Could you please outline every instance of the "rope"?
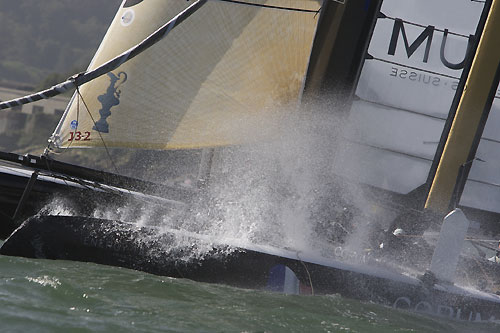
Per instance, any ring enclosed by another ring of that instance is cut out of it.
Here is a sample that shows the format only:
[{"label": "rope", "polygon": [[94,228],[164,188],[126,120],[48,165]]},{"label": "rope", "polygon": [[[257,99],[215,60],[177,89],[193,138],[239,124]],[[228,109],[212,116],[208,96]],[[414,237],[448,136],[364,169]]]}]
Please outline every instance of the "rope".
[{"label": "rope", "polygon": [[[119,174],[118,168],[116,166],[111,156],[107,146],[102,135],[99,130],[97,132],[102,142],[108,157],[116,173]],[[79,88],[77,85],[76,89],[78,96],[81,98],[84,105],[94,125],[94,127],[96,127],[96,123],[84,99],[79,90]],[[78,107],[77,109],[77,120],[78,118]]]},{"label": "rope", "polygon": [[483,276],[486,280],[488,284],[492,287],[496,286],[495,285],[494,281],[490,277],[487,273],[482,266],[482,265],[477,258],[473,257],[473,259],[479,267]]},{"label": "rope", "polygon": [[[77,102],[77,109],[76,124],[75,128],[73,132],[70,132],[73,134],[73,138],[75,136],[78,129],[79,121],[80,103],[80,99],[81,95],[79,94],[78,87],[76,87],[77,91],[78,91]],[[71,140],[68,146],[69,149],[74,141],[74,140]]]},{"label": "rope", "polygon": [[297,252],[297,257],[305,269],[308,276],[309,282],[311,289],[311,293],[314,297],[314,290],[312,282],[312,280],[311,276],[307,267],[300,257],[299,254],[299,252]]},{"label": "rope", "polygon": [[[480,243],[484,242],[487,243],[487,242],[496,243],[498,242],[498,240],[484,239],[479,239],[471,237],[465,237],[464,240],[476,243],[481,246],[491,250],[495,250],[496,251],[498,249],[491,247],[488,246]],[[393,235],[397,237],[417,238],[425,238],[425,236],[421,235],[410,235],[401,234],[397,235]]]},{"label": "rope", "polygon": [[[428,26],[421,24],[405,20],[399,19],[401,21],[404,23],[411,25],[420,27],[425,28],[429,27]],[[398,18],[387,15],[383,13],[380,13],[381,16],[378,17],[384,19],[389,19],[394,21],[397,20]],[[470,38],[470,36],[450,31],[448,31],[449,34],[465,38]],[[434,30],[437,31],[444,32],[444,30],[436,27],[434,27]],[[475,0],[471,0],[473,1]]]},{"label": "rope", "polygon": [[[479,244],[473,241],[470,242],[473,247],[477,250],[480,256],[485,257],[486,257],[486,253],[479,247],[483,245],[481,244]],[[489,248],[488,246],[487,248]]]}]

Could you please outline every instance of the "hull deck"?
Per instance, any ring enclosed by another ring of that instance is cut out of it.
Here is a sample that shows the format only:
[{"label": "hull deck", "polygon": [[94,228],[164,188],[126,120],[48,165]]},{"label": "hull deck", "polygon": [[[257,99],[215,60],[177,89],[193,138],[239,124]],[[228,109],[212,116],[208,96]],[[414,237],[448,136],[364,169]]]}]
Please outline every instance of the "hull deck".
[{"label": "hull deck", "polygon": [[[411,309],[462,320],[495,320],[500,317],[500,296],[452,285],[425,283],[418,279],[387,268],[345,263],[334,259],[302,255],[292,251],[253,245],[242,247],[219,244],[212,239],[194,234],[188,234],[173,230],[161,230],[150,227],[139,228],[131,224],[116,221],[68,216],[44,216],[29,219],[9,237],[0,250],[0,254],[36,258],[72,260],[117,266],[144,271],[149,273],[204,282],[225,284],[244,288],[276,290],[276,276],[273,276],[279,267],[285,267],[293,272],[301,291],[318,294],[339,294],[346,297],[375,302],[398,308]],[[283,279],[282,292],[285,287]]]}]

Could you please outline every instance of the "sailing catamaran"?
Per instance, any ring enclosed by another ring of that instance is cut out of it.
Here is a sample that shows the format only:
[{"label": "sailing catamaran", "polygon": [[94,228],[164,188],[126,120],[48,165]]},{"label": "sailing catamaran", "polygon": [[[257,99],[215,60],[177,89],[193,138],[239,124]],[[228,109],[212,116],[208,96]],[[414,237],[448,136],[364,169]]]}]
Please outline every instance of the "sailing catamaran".
[{"label": "sailing catamaran", "polygon": [[[256,143],[261,140],[272,140],[284,115],[300,112],[297,104],[335,93],[342,106],[336,111],[345,128],[335,148],[335,162],[329,171],[337,177],[362,184],[374,198],[370,219],[389,221],[380,248],[409,244],[396,237],[401,229],[409,236],[418,236],[458,206],[486,229],[496,230],[492,220],[499,211],[495,201],[483,199],[498,190],[489,158],[495,143],[495,115],[488,116],[498,84],[499,47],[491,43],[500,18],[500,1],[455,1],[457,16],[442,14],[449,1],[434,5],[413,0],[358,1],[280,0],[201,0],[195,1],[125,0],[121,6],[87,71],[43,92],[0,104],[1,109],[56,95],[75,86],[77,90],[50,140],[46,154],[40,157],[2,153],[2,159],[24,165],[22,169],[10,166],[2,169],[2,206],[5,234],[10,234],[19,221],[32,216],[12,233],[0,250],[1,254],[41,258],[80,260],[126,267],[169,276],[289,292],[334,293],[461,319],[500,318],[500,296],[453,285],[461,248],[470,222],[459,209],[447,216],[434,252],[422,258],[431,269],[421,278],[408,276],[387,266],[347,263],[335,257],[320,257],[265,245],[241,244],[175,228],[142,227],[122,221],[93,218],[92,212],[98,204],[124,206],[131,200],[159,204],[165,214],[189,217],[189,206],[210,189],[208,178],[214,157],[214,148]],[[65,148],[114,147],[157,149],[203,149],[199,189],[182,189],[74,166],[51,159],[51,153]],[[63,197],[76,207],[74,216],[43,216],[36,211],[55,196]],[[473,162],[477,149],[487,151],[486,167]],[[467,116],[471,103],[480,106],[479,117]],[[460,128],[463,114],[477,125]],[[455,143],[457,137],[470,139]]]}]

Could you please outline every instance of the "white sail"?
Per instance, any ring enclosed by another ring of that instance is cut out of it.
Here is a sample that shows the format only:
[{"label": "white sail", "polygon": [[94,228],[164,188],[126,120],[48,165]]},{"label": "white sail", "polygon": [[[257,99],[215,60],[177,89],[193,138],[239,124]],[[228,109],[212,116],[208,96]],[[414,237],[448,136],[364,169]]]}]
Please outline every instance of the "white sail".
[{"label": "white sail", "polygon": [[[131,147],[157,149],[193,148],[241,143],[248,139],[247,127],[258,127],[277,106],[298,100],[307,68],[318,17],[316,13],[320,7],[320,0],[249,0],[233,2],[212,0],[169,33],[168,37],[110,73],[80,87],[81,99],[75,96],[56,131],[54,141],[59,148],[103,146],[103,140],[108,147]],[[172,0],[150,0],[146,1],[125,1],[119,10],[89,68],[93,69],[141,41],[156,29],[192,3],[186,1]]]},{"label": "white sail", "polygon": [[378,19],[368,51],[369,56],[364,64],[356,91],[357,100],[353,103],[345,135],[348,142],[337,160],[336,172],[364,183],[395,192],[405,194],[425,183],[462,71],[462,65],[469,42],[469,36],[475,32],[484,4],[468,0],[442,0],[438,1],[410,0],[384,0],[381,9],[382,16]]}]

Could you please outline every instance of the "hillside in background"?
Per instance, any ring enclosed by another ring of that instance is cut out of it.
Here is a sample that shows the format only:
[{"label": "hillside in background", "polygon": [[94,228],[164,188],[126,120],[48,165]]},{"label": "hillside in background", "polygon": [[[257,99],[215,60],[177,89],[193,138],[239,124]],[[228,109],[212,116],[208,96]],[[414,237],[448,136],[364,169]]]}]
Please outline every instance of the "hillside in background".
[{"label": "hillside in background", "polygon": [[1,26],[0,43],[0,83],[11,82],[34,87],[43,85],[43,81],[55,75],[71,75],[86,68],[104,35],[122,0],[5,0],[0,2],[0,22]]},{"label": "hillside in background", "polygon": [[[0,0],[0,86],[4,85],[27,89],[39,89],[53,85],[78,72],[85,70],[98,47],[122,0]],[[189,166],[197,166],[193,161],[199,159],[198,152],[170,151],[161,152],[141,150],[135,151],[119,149],[109,149],[113,162],[122,174],[159,181],[178,177],[197,173],[197,168],[191,170]],[[4,125],[8,117],[18,117],[19,110],[2,110],[0,116],[0,151],[14,152],[22,154],[29,153],[36,155],[41,154],[47,145],[47,141],[59,121],[59,116],[50,114],[25,114],[24,120],[17,125]],[[79,150],[68,150],[62,155],[57,155],[57,159],[79,165],[116,172],[105,149]]]}]

